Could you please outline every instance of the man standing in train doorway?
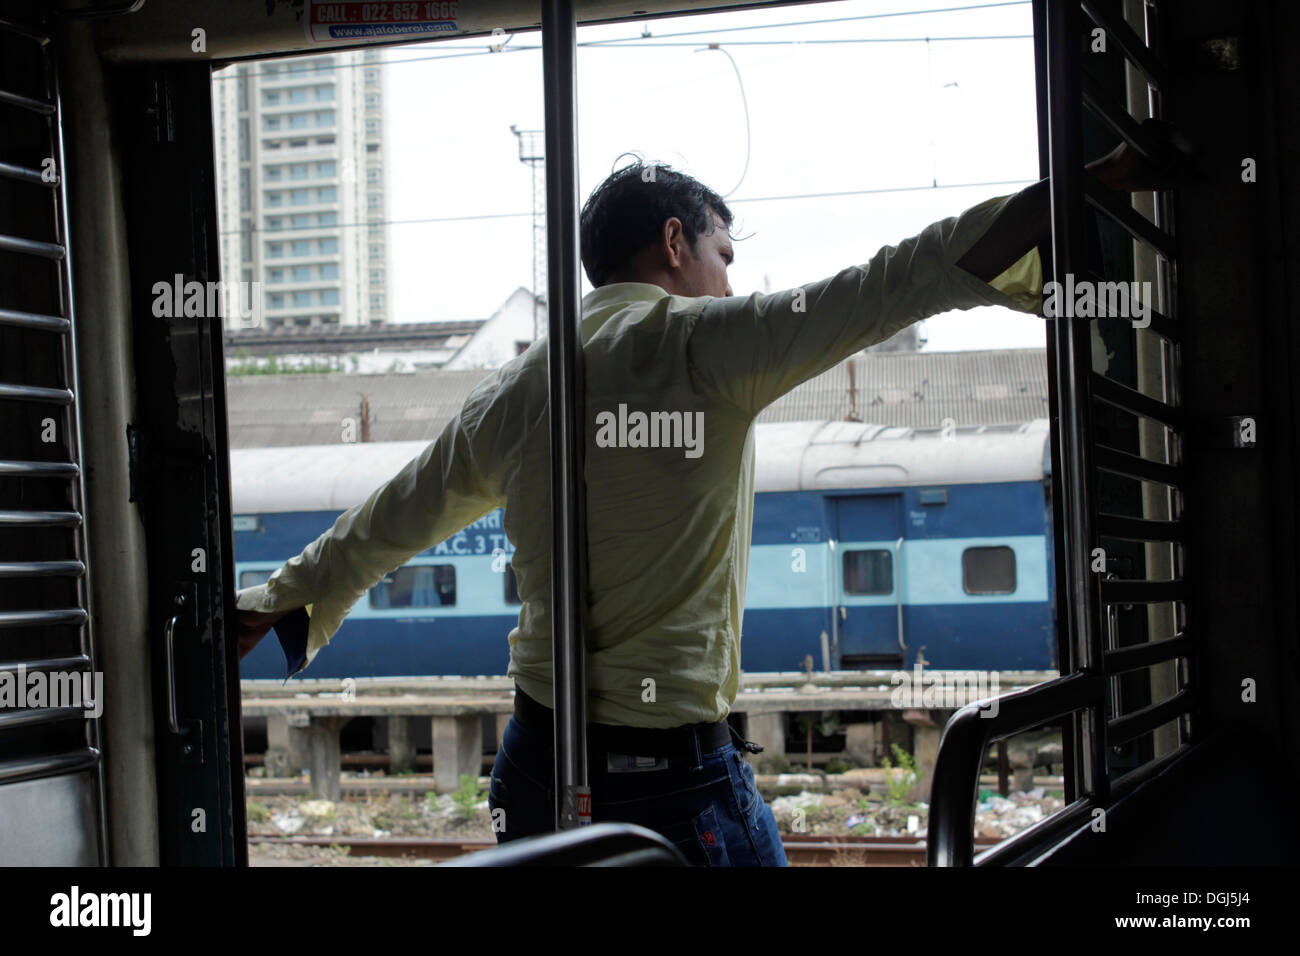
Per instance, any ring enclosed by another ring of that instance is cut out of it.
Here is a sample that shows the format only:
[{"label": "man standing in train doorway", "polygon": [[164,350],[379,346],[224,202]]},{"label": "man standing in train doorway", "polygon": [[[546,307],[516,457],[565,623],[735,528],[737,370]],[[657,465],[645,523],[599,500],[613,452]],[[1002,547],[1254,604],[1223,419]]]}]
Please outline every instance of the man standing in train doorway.
[{"label": "man standing in train doorway", "polygon": [[[726,723],[740,683],[740,641],[751,536],[755,419],[766,406],[808,379],[918,320],[943,312],[996,304],[1037,315],[1043,299],[1039,245],[1049,241],[1047,181],[977,205],[824,280],[774,294],[733,297],[726,270],[733,260],[732,213],[718,194],[669,166],[636,162],[615,171],[590,196],[581,214],[581,260],[594,289],[581,303],[587,419],[588,599],[586,618],[588,753],[593,822],[628,821],[662,833],[695,865],[786,866],[780,834],[740,748],[753,750]],[[259,586],[239,592],[241,656],[276,624],[293,675],[306,667],[339,627],[352,605],[388,572],[502,505],[522,609],[508,640],[516,703],[493,767],[489,798],[502,842],[554,831],[553,732],[547,343],[544,339],[478,384],[456,416],[422,454]],[[1111,189],[1149,189],[1150,169],[1124,146],[1089,167]]]}]

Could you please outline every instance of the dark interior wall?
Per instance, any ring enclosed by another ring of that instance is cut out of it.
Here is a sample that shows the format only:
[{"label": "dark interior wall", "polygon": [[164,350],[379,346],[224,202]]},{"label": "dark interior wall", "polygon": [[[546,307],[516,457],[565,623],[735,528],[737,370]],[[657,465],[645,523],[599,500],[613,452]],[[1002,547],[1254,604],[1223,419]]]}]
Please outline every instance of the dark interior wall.
[{"label": "dark interior wall", "polygon": [[[1178,315],[1186,326],[1182,363],[1189,436],[1184,452],[1191,480],[1185,491],[1189,583],[1188,630],[1198,646],[1197,688],[1202,696],[1197,735],[1203,741],[1190,755],[1108,812],[1105,834],[1085,829],[1052,856],[1050,864],[1205,865],[1290,863],[1300,836],[1288,798],[1298,784],[1295,756],[1300,700],[1300,662],[1297,657],[1296,538],[1296,364],[1300,359],[1297,313],[1300,209],[1294,178],[1300,147],[1294,119],[1300,115],[1300,64],[1286,54],[1285,43],[1300,30],[1300,6],[1288,0],[1188,0],[1173,7],[1164,19],[1173,83],[1164,103],[1167,117],[1190,136],[1199,151],[1195,172],[1176,191],[1175,226],[1180,256]],[[1254,448],[1233,448],[1234,417],[1253,417],[1258,439]],[[1243,182],[1243,161],[1256,162],[1256,182]],[[1247,700],[1247,682],[1253,682],[1254,701]]]},{"label": "dark interior wall", "polygon": [[[1194,0],[1176,5],[1168,20],[1178,90],[1166,102],[1170,117],[1200,148],[1199,170],[1177,193],[1176,230],[1181,249],[1180,310],[1187,329],[1183,358],[1190,441],[1186,453],[1193,483],[1187,490],[1187,512],[1192,528],[1188,572],[1195,601],[1188,617],[1201,653],[1199,683],[1214,729],[1274,743],[1285,754],[1297,735],[1298,680],[1296,646],[1296,461],[1295,366],[1297,355],[1297,200],[1294,176],[1300,151],[1294,124],[1300,93],[1300,68],[1284,47],[1300,26],[1300,6],[1286,0]],[[1232,448],[1232,415],[1255,418],[1258,440],[1255,449]],[[1249,157],[1257,162],[1257,182],[1243,182],[1242,164]],[[1243,681],[1255,681],[1256,701],[1244,701]]]}]

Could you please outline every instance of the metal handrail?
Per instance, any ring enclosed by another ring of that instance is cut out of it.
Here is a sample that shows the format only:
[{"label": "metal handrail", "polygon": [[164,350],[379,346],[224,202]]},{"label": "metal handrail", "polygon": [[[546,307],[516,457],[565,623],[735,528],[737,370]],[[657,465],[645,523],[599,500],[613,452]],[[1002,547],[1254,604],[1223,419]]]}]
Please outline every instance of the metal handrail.
[{"label": "metal handrail", "polygon": [[987,710],[987,701],[975,702],[964,707],[953,716],[944,729],[934,770],[928,823],[927,862],[929,866],[970,866],[973,861],[973,826],[979,775],[984,756],[990,743],[1078,711],[1092,708],[1104,690],[1103,679],[1094,674],[1079,672],[998,698],[996,713]]},{"label": "metal handrail", "polygon": [[[905,540],[901,535],[895,543],[894,556],[895,573],[896,609],[898,636],[898,645],[906,656],[907,646],[905,640],[904,625],[903,586],[901,552]],[[902,663],[906,664],[905,658]]]},{"label": "metal handrail", "polygon": [[684,866],[688,863],[678,850],[663,836],[644,827],[625,823],[602,823],[509,842],[494,848],[463,856],[439,865],[456,867],[585,866]]}]

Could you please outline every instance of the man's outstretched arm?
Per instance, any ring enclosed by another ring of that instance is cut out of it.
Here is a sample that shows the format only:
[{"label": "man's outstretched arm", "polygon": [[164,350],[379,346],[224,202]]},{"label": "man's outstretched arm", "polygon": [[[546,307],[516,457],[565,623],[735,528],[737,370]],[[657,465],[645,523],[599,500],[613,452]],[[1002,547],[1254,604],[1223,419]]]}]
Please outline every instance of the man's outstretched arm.
[{"label": "man's outstretched arm", "polygon": [[424,452],[360,504],[343,513],[328,530],[278,570],[265,585],[241,590],[238,595],[240,656],[247,655],[274,625],[289,658],[290,676],[307,666],[334,634],[356,601],[393,569],[499,507],[500,498],[477,464],[459,415]]},{"label": "man's outstretched arm", "polygon": [[882,248],[864,264],[851,266],[826,279],[777,293],[701,299],[690,333],[689,360],[699,388],[754,416],[782,395],[852,355],[918,321],[947,311],[995,305],[1036,314],[1041,307],[1041,268],[1034,248],[1018,262],[1010,280],[984,281],[957,265],[1021,194],[988,199],[955,216],[932,223],[915,236]]},{"label": "man's outstretched arm", "polygon": [[[778,293],[704,300],[690,337],[691,362],[702,385],[747,412],[755,415],[783,394],[848,357],[918,321],[946,311],[996,305],[1041,315],[1042,271],[1038,249],[1050,240],[1050,193],[1046,179],[1012,195],[987,200],[956,216],[933,223],[918,235],[883,248],[864,265],[851,267],[825,280]],[[1157,188],[1168,170],[1154,170],[1125,145],[1087,166],[1088,173],[1110,188],[1124,190]]]}]

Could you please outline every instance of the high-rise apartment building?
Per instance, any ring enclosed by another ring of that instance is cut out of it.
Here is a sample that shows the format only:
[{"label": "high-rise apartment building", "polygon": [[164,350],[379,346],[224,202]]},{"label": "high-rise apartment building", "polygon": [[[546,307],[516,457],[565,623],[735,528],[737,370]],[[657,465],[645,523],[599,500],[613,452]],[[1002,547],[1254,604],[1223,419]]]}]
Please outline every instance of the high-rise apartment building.
[{"label": "high-rise apartment building", "polygon": [[384,323],[388,317],[388,213],[383,118],[384,70],[381,51],[366,50],[237,65],[215,76],[213,87],[223,278],[260,283],[260,324],[265,328],[351,326]]}]

